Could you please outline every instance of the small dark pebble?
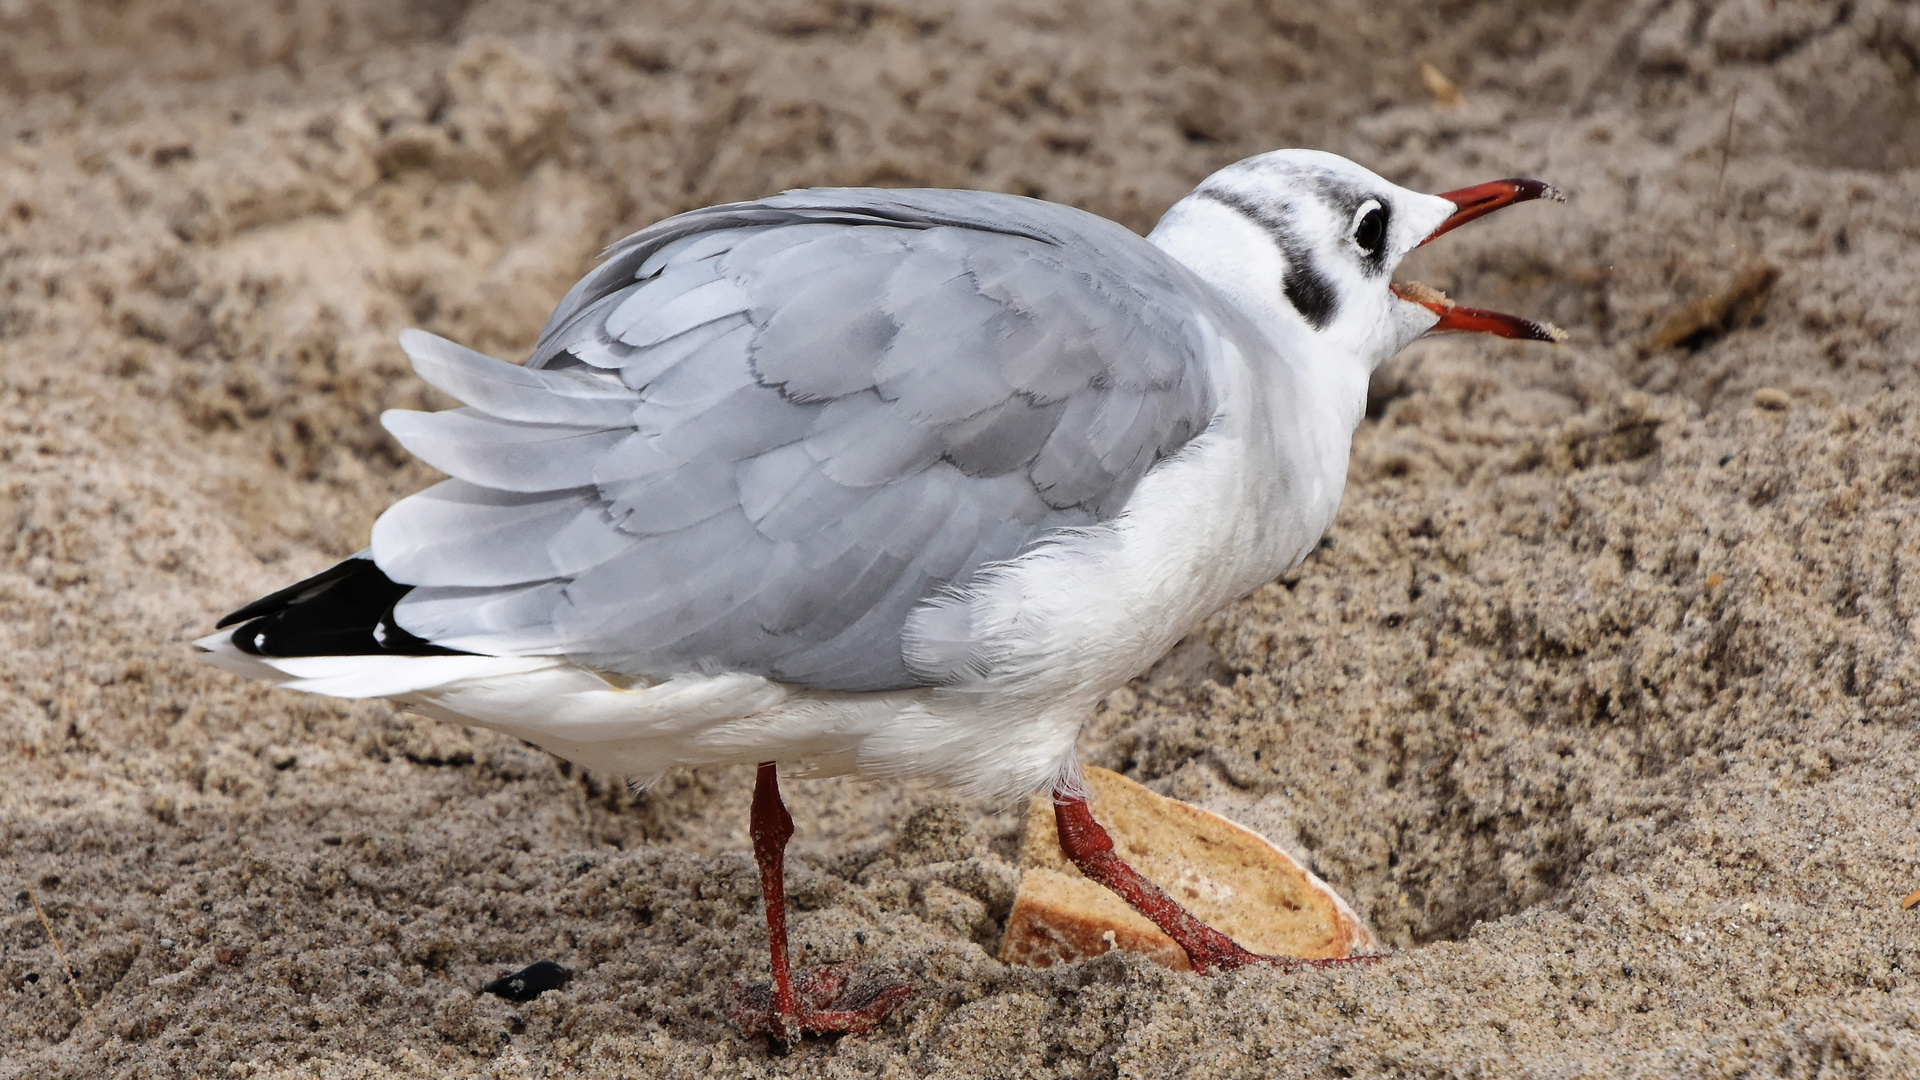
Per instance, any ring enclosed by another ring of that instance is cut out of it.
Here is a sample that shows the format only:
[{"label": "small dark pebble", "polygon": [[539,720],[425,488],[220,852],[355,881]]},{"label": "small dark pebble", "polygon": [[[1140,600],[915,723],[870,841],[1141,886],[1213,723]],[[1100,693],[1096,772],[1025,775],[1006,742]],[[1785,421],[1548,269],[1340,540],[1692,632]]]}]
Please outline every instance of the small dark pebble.
[{"label": "small dark pebble", "polygon": [[544,992],[560,989],[566,985],[572,974],[569,970],[551,961],[540,961],[510,975],[488,982],[482,987],[483,991],[516,1002],[532,1001]]}]

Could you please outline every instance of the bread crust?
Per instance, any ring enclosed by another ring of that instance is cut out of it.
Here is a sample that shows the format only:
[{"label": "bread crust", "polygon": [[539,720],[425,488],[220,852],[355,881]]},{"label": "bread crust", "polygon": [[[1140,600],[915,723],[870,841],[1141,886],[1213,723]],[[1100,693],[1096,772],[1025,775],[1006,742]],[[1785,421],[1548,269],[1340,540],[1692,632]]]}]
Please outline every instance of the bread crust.
[{"label": "bread crust", "polygon": [[[1089,767],[1086,780],[1096,815],[1114,839],[1118,854],[1194,914],[1253,952],[1310,959],[1339,958],[1377,950],[1374,936],[1346,902],[1323,881],[1264,837],[1220,816],[1154,792],[1112,771]],[[1022,879],[1000,952],[1003,962],[1038,968],[1088,958],[1116,948],[1139,953],[1174,970],[1191,970],[1187,957],[1176,943],[1110,891],[1078,873],[1059,846],[1050,798],[1042,795],[1030,805],[1022,851]]]}]

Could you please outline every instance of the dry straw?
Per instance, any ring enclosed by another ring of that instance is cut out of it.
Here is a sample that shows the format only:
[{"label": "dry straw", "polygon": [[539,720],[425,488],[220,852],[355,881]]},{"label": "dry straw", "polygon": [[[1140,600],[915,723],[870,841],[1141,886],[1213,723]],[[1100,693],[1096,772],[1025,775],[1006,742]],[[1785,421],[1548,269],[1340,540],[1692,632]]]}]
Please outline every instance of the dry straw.
[{"label": "dry straw", "polygon": [[32,889],[28,886],[26,893],[55,951],[63,970],[69,990],[72,994],[89,1034],[95,1033],[90,1013],[78,989],[77,983],[63,948],[56,935],[50,921],[38,901]]}]

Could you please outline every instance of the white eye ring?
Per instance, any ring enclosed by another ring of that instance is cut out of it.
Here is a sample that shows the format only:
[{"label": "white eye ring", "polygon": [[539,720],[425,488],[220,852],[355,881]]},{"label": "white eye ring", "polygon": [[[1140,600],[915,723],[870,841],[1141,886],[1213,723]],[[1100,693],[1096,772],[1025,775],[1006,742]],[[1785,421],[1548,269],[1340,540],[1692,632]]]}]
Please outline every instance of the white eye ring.
[{"label": "white eye ring", "polygon": [[[1349,231],[1348,243],[1365,257],[1372,257],[1378,254],[1384,246],[1386,238],[1385,209],[1382,203],[1374,199],[1368,199],[1356,208]],[[1379,212],[1378,235],[1372,237],[1372,247],[1362,241],[1361,232],[1369,216]]]}]

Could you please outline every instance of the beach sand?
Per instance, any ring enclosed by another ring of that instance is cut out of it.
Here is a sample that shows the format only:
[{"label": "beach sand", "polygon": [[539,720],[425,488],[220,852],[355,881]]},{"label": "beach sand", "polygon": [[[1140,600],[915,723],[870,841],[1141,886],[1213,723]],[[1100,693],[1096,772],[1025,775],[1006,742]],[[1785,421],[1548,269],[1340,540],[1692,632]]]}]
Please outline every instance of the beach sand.
[{"label": "beach sand", "polygon": [[[928,3],[365,0],[15,0],[0,7],[0,1033],[0,1077],[787,1076],[1115,1077],[1610,1076],[1914,1077],[1920,1069],[1920,866],[1920,7],[1883,0],[1429,4],[1347,0]],[[1337,523],[1305,565],[1219,616],[1088,720],[1083,758],[1257,828],[1338,888],[1394,951],[1384,964],[1334,973],[1181,975],[1124,955],[1034,972],[994,960],[1014,889],[1022,807],[963,803],[932,789],[841,780],[789,783],[795,940],[802,960],[860,960],[899,971],[920,993],[872,1034],[777,1049],[736,1035],[720,1014],[726,984],[765,971],[764,929],[746,831],[747,769],[685,771],[640,794],[495,734],[245,684],[193,660],[187,643],[227,610],[361,548],[380,508],[433,480],[377,427],[381,409],[447,405],[412,375],[393,338],[411,324],[514,359],[601,245],[674,211],[811,184],[938,185],[1007,190],[1073,203],[1141,229],[1210,170],[1281,145],[1328,148],[1425,191],[1516,175],[1551,180],[1570,201],[1512,209],[1423,250],[1404,271],[1470,304],[1555,320],[1572,335],[1563,347],[1452,337],[1417,344],[1379,373]],[[540,959],[573,969],[571,985],[522,1005],[479,993],[481,983]]]}]

